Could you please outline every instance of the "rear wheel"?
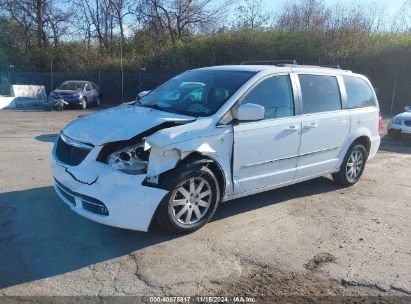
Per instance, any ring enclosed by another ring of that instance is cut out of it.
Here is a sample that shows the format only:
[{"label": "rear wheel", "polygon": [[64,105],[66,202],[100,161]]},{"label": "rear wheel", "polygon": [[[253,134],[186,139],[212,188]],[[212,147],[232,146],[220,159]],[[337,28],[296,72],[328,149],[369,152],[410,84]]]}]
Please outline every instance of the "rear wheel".
[{"label": "rear wheel", "polygon": [[342,164],[339,172],[332,174],[333,180],[337,183],[344,186],[350,186],[355,184],[360,178],[364,170],[368,154],[364,146],[360,144],[355,144],[350,148],[345,157]]},{"label": "rear wheel", "polygon": [[177,174],[171,179],[176,181],[170,188],[170,192],[161,203],[157,218],[158,223],[164,228],[172,233],[182,234],[192,232],[200,228],[210,221],[217,208],[220,194],[219,186],[217,180],[212,171],[205,166],[199,167]]}]

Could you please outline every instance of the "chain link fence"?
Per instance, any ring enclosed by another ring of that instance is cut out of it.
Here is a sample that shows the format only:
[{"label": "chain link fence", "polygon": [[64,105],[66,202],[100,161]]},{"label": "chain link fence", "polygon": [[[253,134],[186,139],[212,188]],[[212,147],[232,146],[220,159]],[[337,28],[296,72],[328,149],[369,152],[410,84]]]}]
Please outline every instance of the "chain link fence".
[{"label": "chain link fence", "polygon": [[[8,84],[25,84],[44,85],[46,89],[47,95],[53,89],[57,87],[63,82],[67,80],[86,80],[95,82],[100,87],[102,104],[118,104],[122,102],[121,94],[122,90],[121,71],[105,71],[83,72],[25,72],[11,71],[7,81],[3,81]],[[124,71],[124,80],[123,84],[124,92],[124,102],[135,100],[137,93],[141,90],[151,90],[167,80],[174,76],[174,74],[155,72],[140,71],[135,71]]]},{"label": "chain link fence", "polygon": [[[87,80],[92,81],[99,85],[101,91],[103,104],[118,104],[122,102],[121,93],[122,92],[121,71],[66,72],[21,72],[9,70],[2,70],[0,74],[0,95],[7,95],[8,93],[10,84],[29,84],[44,85],[47,93],[54,89],[64,81],[69,80]],[[386,75],[382,75],[379,77],[371,77],[371,81],[376,89],[379,100],[382,113],[388,115],[403,112],[405,106],[411,105],[411,76],[408,80],[403,77],[399,77],[395,79]],[[140,70],[124,71],[124,80],[123,84],[124,92],[124,102],[134,100],[138,92],[144,90],[151,90],[175,75],[171,73],[166,73]]]}]

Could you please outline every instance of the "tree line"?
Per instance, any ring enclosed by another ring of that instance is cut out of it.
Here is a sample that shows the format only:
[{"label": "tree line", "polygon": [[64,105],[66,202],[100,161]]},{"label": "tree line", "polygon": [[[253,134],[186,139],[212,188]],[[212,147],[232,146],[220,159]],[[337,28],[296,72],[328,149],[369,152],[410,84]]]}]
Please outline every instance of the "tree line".
[{"label": "tree line", "polygon": [[[328,6],[321,0],[300,0],[288,1],[271,11],[265,7],[262,0],[74,0],[0,0],[0,66],[23,71],[47,71],[52,61],[54,69],[62,71],[84,71],[117,69],[122,59],[125,69],[139,69],[144,66],[147,70],[175,72],[194,67],[217,64],[232,64],[247,60],[294,59],[306,64],[331,64],[336,63],[350,67],[357,67],[375,74],[377,66],[394,67],[403,66],[405,61],[397,62],[401,57],[409,61],[411,45],[411,3],[406,1],[398,11],[389,15],[381,4],[366,5],[343,1]],[[399,70],[392,67],[392,73]]]}]

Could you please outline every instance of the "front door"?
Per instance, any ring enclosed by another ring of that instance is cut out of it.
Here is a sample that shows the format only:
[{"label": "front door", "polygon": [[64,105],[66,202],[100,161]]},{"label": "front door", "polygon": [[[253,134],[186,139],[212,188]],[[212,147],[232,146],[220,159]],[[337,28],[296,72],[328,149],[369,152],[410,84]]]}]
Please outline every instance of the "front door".
[{"label": "front door", "polygon": [[90,83],[87,83],[85,87],[86,95],[87,101],[89,102],[93,102],[94,100],[94,96]]},{"label": "front door", "polygon": [[300,141],[301,122],[300,117],[295,116],[294,97],[294,91],[289,74],[268,77],[256,85],[238,104],[254,103],[265,107],[265,119],[253,122],[240,122],[233,127],[234,131],[233,174],[235,195],[240,196],[245,193],[262,190],[294,180],[299,151]]}]

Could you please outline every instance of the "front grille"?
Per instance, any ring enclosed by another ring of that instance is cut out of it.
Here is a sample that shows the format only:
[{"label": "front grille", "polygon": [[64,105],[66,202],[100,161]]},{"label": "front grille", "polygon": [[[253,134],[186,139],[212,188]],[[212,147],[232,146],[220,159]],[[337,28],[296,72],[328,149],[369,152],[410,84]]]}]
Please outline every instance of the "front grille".
[{"label": "front grille", "polygon": [[66,143],[62,138],[62,136],[60,136],[57,142],[56,151],[56,155],[59,160],[60,161],[65,164],[73,166],[79,165],[85,158],[87,156],[91,149],[88,149],[83,147],[79,147]]},{"label": "front grille", "polygon": [[409,127],[411,127],[411,120],[408,120],[404,121],[404,124]]}]

